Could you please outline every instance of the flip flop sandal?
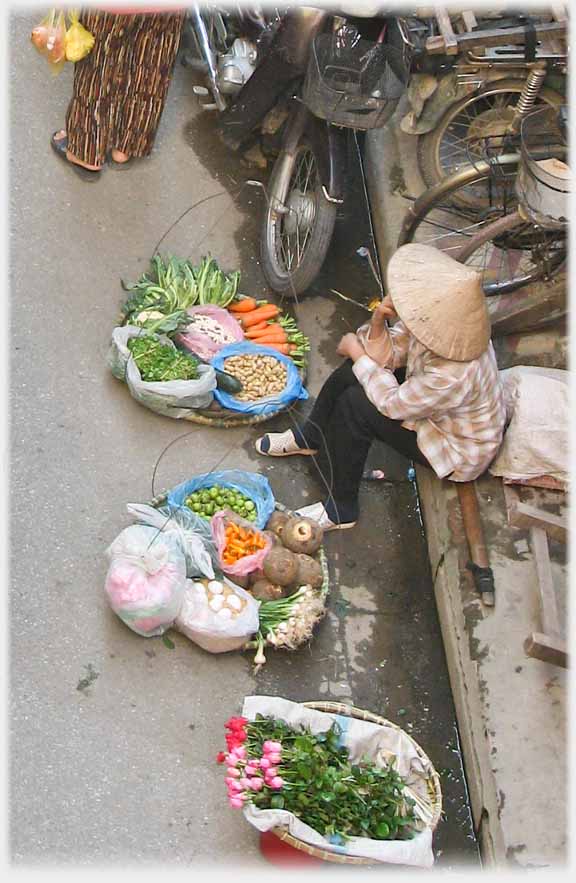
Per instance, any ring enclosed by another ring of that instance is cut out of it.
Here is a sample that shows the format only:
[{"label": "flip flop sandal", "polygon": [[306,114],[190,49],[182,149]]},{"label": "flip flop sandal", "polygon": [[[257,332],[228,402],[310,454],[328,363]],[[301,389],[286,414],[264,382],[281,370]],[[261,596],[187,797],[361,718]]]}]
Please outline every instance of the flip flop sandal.
[{"label": "flip flop sandal", "polygon": [[[290,429],[282,433],[269,433],[258,439],[255,443],[256,450],[262,455],[276,457],[282,457],[296,455],[300,455],[309,456],[317,454],[317,450],[301,448],[296,444],[293,433]],[[269,446],[267,451],[262,449],[262,442],[265,437],[269,440]]]},{"label": "flip flop sandal", "polygon": [[100,174],[100,170],[91,170],[70,161],[66,156],[68,141],[66,135],[59,139],[55,138],[58,132],[55,132],[51,138],[51,144],[52,148],[58,156],[84,180],[89,181],[97,181]]}]

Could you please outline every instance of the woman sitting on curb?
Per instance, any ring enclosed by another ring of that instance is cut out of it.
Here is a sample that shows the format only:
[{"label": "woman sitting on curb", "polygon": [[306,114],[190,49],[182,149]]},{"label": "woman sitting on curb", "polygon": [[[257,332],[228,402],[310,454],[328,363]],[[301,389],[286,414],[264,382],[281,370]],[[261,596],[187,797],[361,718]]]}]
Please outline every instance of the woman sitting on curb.
[{"label": "woman sitting on curb", "polygon": [[[387,271],[388,295],[375,312],[370,323],[341,338],[337,352],[347,360],[325,381],[308,420],[299,429],[264,435],[255,442],[258,452],[267,456],[318,455],[318,466],[331,493],[328,499],[300,509],[298,513],[316,519],[326,530],[352,528],[358,517],[358,493],[367,455],[374,439],[381,440],[410,459],[433,469],[438,477],[463,482],[475,479],[486,470],[501,446],[506,417],[501,383],[490,335],[489,317],[479,274],[440,251],[427,245],[409,244],[400,248],[390,260]],[[397,317],[401,320],[389,329],[385,319]],[[398,370],[405,366],[405,380]]]}]

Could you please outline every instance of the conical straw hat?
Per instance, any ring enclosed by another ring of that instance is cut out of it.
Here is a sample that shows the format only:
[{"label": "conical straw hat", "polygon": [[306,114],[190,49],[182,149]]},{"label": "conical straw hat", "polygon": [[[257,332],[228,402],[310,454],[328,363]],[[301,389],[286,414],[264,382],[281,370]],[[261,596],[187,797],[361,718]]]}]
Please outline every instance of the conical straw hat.
[{"label": "conical straw hat", "polygon": [[439,356],[456,361],[470,361],[480,356],[487,348],[490,338],[490,321],[480,276],[476,271],[459,263],[443,252],[428,245],[412,243],[400,247],[390,259],[387,270],[387,289],[398,315],[411,334],[428,349]]}]

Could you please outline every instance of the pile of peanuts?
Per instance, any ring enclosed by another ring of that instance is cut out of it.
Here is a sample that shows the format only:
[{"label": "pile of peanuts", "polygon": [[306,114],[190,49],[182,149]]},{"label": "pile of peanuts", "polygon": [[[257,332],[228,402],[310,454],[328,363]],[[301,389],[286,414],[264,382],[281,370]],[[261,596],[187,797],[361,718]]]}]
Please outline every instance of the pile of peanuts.
[{"label": "pile of peanuts", "polygon": [[276,358],[266,355],[260,356],[248,355],[232,356],[225,360],[223,370],[237,378],[242,384],[242,391],[234,397],[241,401],[253,401],[281,393],[286,386],[287,374],[286,366]]}]

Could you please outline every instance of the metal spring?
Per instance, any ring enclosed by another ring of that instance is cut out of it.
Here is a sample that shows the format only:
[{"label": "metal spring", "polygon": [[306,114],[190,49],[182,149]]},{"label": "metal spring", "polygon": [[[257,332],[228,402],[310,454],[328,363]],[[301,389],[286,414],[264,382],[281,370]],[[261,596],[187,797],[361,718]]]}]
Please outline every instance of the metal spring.
[{"label": "metal spring", "polygon": [[534,68],[529,73],[515,109],[515,115],[521,118],[532,109],[534,105],[542,84],[546,76],[546,68]]}]

